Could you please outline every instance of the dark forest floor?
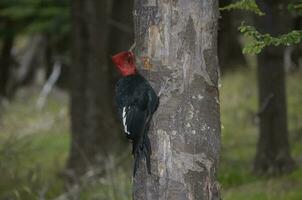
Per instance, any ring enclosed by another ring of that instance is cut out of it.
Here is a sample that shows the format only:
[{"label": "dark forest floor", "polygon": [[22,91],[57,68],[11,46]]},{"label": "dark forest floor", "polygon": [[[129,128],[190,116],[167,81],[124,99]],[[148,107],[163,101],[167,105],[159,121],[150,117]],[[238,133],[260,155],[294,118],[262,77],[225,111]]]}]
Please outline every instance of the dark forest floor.
[{"label": "dark forest floor", "polygon": [[[69,147],[69,124],[68,99],[66,94],[56,90],[52,92],[47,104],[42,110],[36,110],[35,105],[38,92],[38,88],[21,89],[13,103],[8,104],[1,110],[0,123],[0,200],[9,199],[27,200],[42,199],[53,199],[63,192],[64,185],[59,173],[64,169]],[[222,127],[222,141],[223,145],[220,166],[219,177],[222,187],[223,198],[227,200],[298,200],[302,199],[302,92],[302,71],[289,75],[287,85],[289,126],[292,154],[298,165],[298,169],[288,175],[272,178],[255,176],[251,173],[257,138],[257,91],[255,70],[247,69],[227,73],[222,80],[221,95]],[[126,200],[131,199],[131,168],[117,166],[116,162],[119,158],[112,157],[108,159],[105,176],[94,180],[90,183],[85,183],[83,187],[77,194],[84,200]],[[125,166],[130,166],[128,162]]]}]

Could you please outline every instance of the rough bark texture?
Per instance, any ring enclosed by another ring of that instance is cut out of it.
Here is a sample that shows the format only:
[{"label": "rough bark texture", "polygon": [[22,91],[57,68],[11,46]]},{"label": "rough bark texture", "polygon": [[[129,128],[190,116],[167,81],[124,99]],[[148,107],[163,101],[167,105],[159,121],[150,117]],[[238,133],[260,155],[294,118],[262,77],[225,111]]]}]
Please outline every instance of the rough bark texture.
[{"label": "rough bark texture", "polygon": [[[218,79],[217,36],[218,1],[182,0],[136,0],[134,7],[135,30],[137,62],[142,66],[143,59],[146,67],[152,67],[148,70],[140,69],[145,77],[149,80],[156,91],[161,91],[159,107],[153,118],[153,124],[149,133],[152,148],[151,167],[152,175],[147,174],[144,162],[140,162],[140,168],[134,180],[134,199],[139,200],[189,200],[220,199],[219,190],[219,185],[216,178],[220,147],[220,121]],[[145,64],[150,60],[150,64]]]},{"label": "rough bark texture", "polygon": [[[293,169],[294,163],[290,155],[290,151],[288,139],[287,124],[286,98],[285,85],[285,75],[283,63],[283,47],[269,47],[262,52],[258,57],[258,74],[259,96],[260,112],[259,110],[260,126],[260,134],[258,142],[256,157],[254,165],[255,171],[259,174],[267,174],[271,175],[283,173],[291,171]],[[261,20],[257,20],[258,23],[258,27],[261,31],[275,35],[282,33],[288,32],[291,26],[290,20],[285,13],[278,9],[281,5],[277,2],[273,1],[257,1],[266,14]]]},{"label": "rough bark texture", "polygon": [[108,21],[109,1],[89,0],[91,1],[76,0],[72,1],[73,45],[73,64],[70,71],[71,87],[71,119],[72,137],[70,155],[67,168],[78,175],[84,173],[89,167],[100,166],[101,162],[105,160],[103,156],[108,154],[113,149],[117,149],[112,145],[118,145],[118,141],[119,130],[114,119],[115,112],[113,109],[113,102],[109,85],[109,80],[107,61]]}]

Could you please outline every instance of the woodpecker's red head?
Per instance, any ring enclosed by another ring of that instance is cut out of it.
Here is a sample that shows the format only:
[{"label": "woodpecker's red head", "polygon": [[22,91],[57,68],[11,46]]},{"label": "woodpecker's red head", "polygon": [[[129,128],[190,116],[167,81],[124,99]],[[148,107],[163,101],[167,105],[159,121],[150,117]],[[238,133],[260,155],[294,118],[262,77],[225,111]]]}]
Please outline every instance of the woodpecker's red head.
[{"label": "woodpecker's red head", "polygon": [[124,76],[132,75],[137,73],[137,72],[135,64],[135,57],[133,53],[128,51],[123,51],[125,52],[121,52],[113,56],[112,55],[112,60],[115,65],[121,74]]}]

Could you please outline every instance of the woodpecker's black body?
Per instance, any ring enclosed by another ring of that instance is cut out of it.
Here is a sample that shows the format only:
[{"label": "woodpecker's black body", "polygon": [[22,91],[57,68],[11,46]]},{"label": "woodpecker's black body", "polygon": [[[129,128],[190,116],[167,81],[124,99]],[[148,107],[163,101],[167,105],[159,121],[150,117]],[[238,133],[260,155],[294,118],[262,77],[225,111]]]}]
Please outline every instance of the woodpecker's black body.
[{"label": "woodpecker's black body", "polygon": [[134,157],[134,169],[133,173],[135,174],[139,164],[140,159],[144,156],[146,160],[147,169],[149,174],[151,173],[150,167],[150,161],[151,149],[150,142],[148,136],[148,132],[151,119],[153,114],[157,108],[159,101],[158,97],[153,89],[145,79],[137,73],[136,74],[125,76],[118,81],[116,87],[116,101],[118,109],[118,113],[123,125],[124,131],[127,136],[132,142],[133,146],[132,153]]}]

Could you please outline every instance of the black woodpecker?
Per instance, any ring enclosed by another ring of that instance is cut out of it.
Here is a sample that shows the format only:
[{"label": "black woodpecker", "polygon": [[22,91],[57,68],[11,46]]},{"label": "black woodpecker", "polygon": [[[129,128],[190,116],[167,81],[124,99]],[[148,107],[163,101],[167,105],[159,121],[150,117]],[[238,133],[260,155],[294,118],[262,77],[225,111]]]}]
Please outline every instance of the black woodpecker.
[{"label": "black woodpecker", "polygon": [[153,113],[156,111],[159,103],[159,98],[151,86],[137,71],[135,63],[135,55],[131,52],[126,51],[117,54],[112,57],[113,62],[123,77],[117,82],[115,91],[118,114],[122,123],[124,131],[128,139],[132,140],[132,153],[134,157],[134,164],[133,175],[134,177],[139,166],[140,159],[145,158],[148,173],[151,174],[151,162],[150,164],[151,148],[150,141],[148,135],[149,128]]}]

